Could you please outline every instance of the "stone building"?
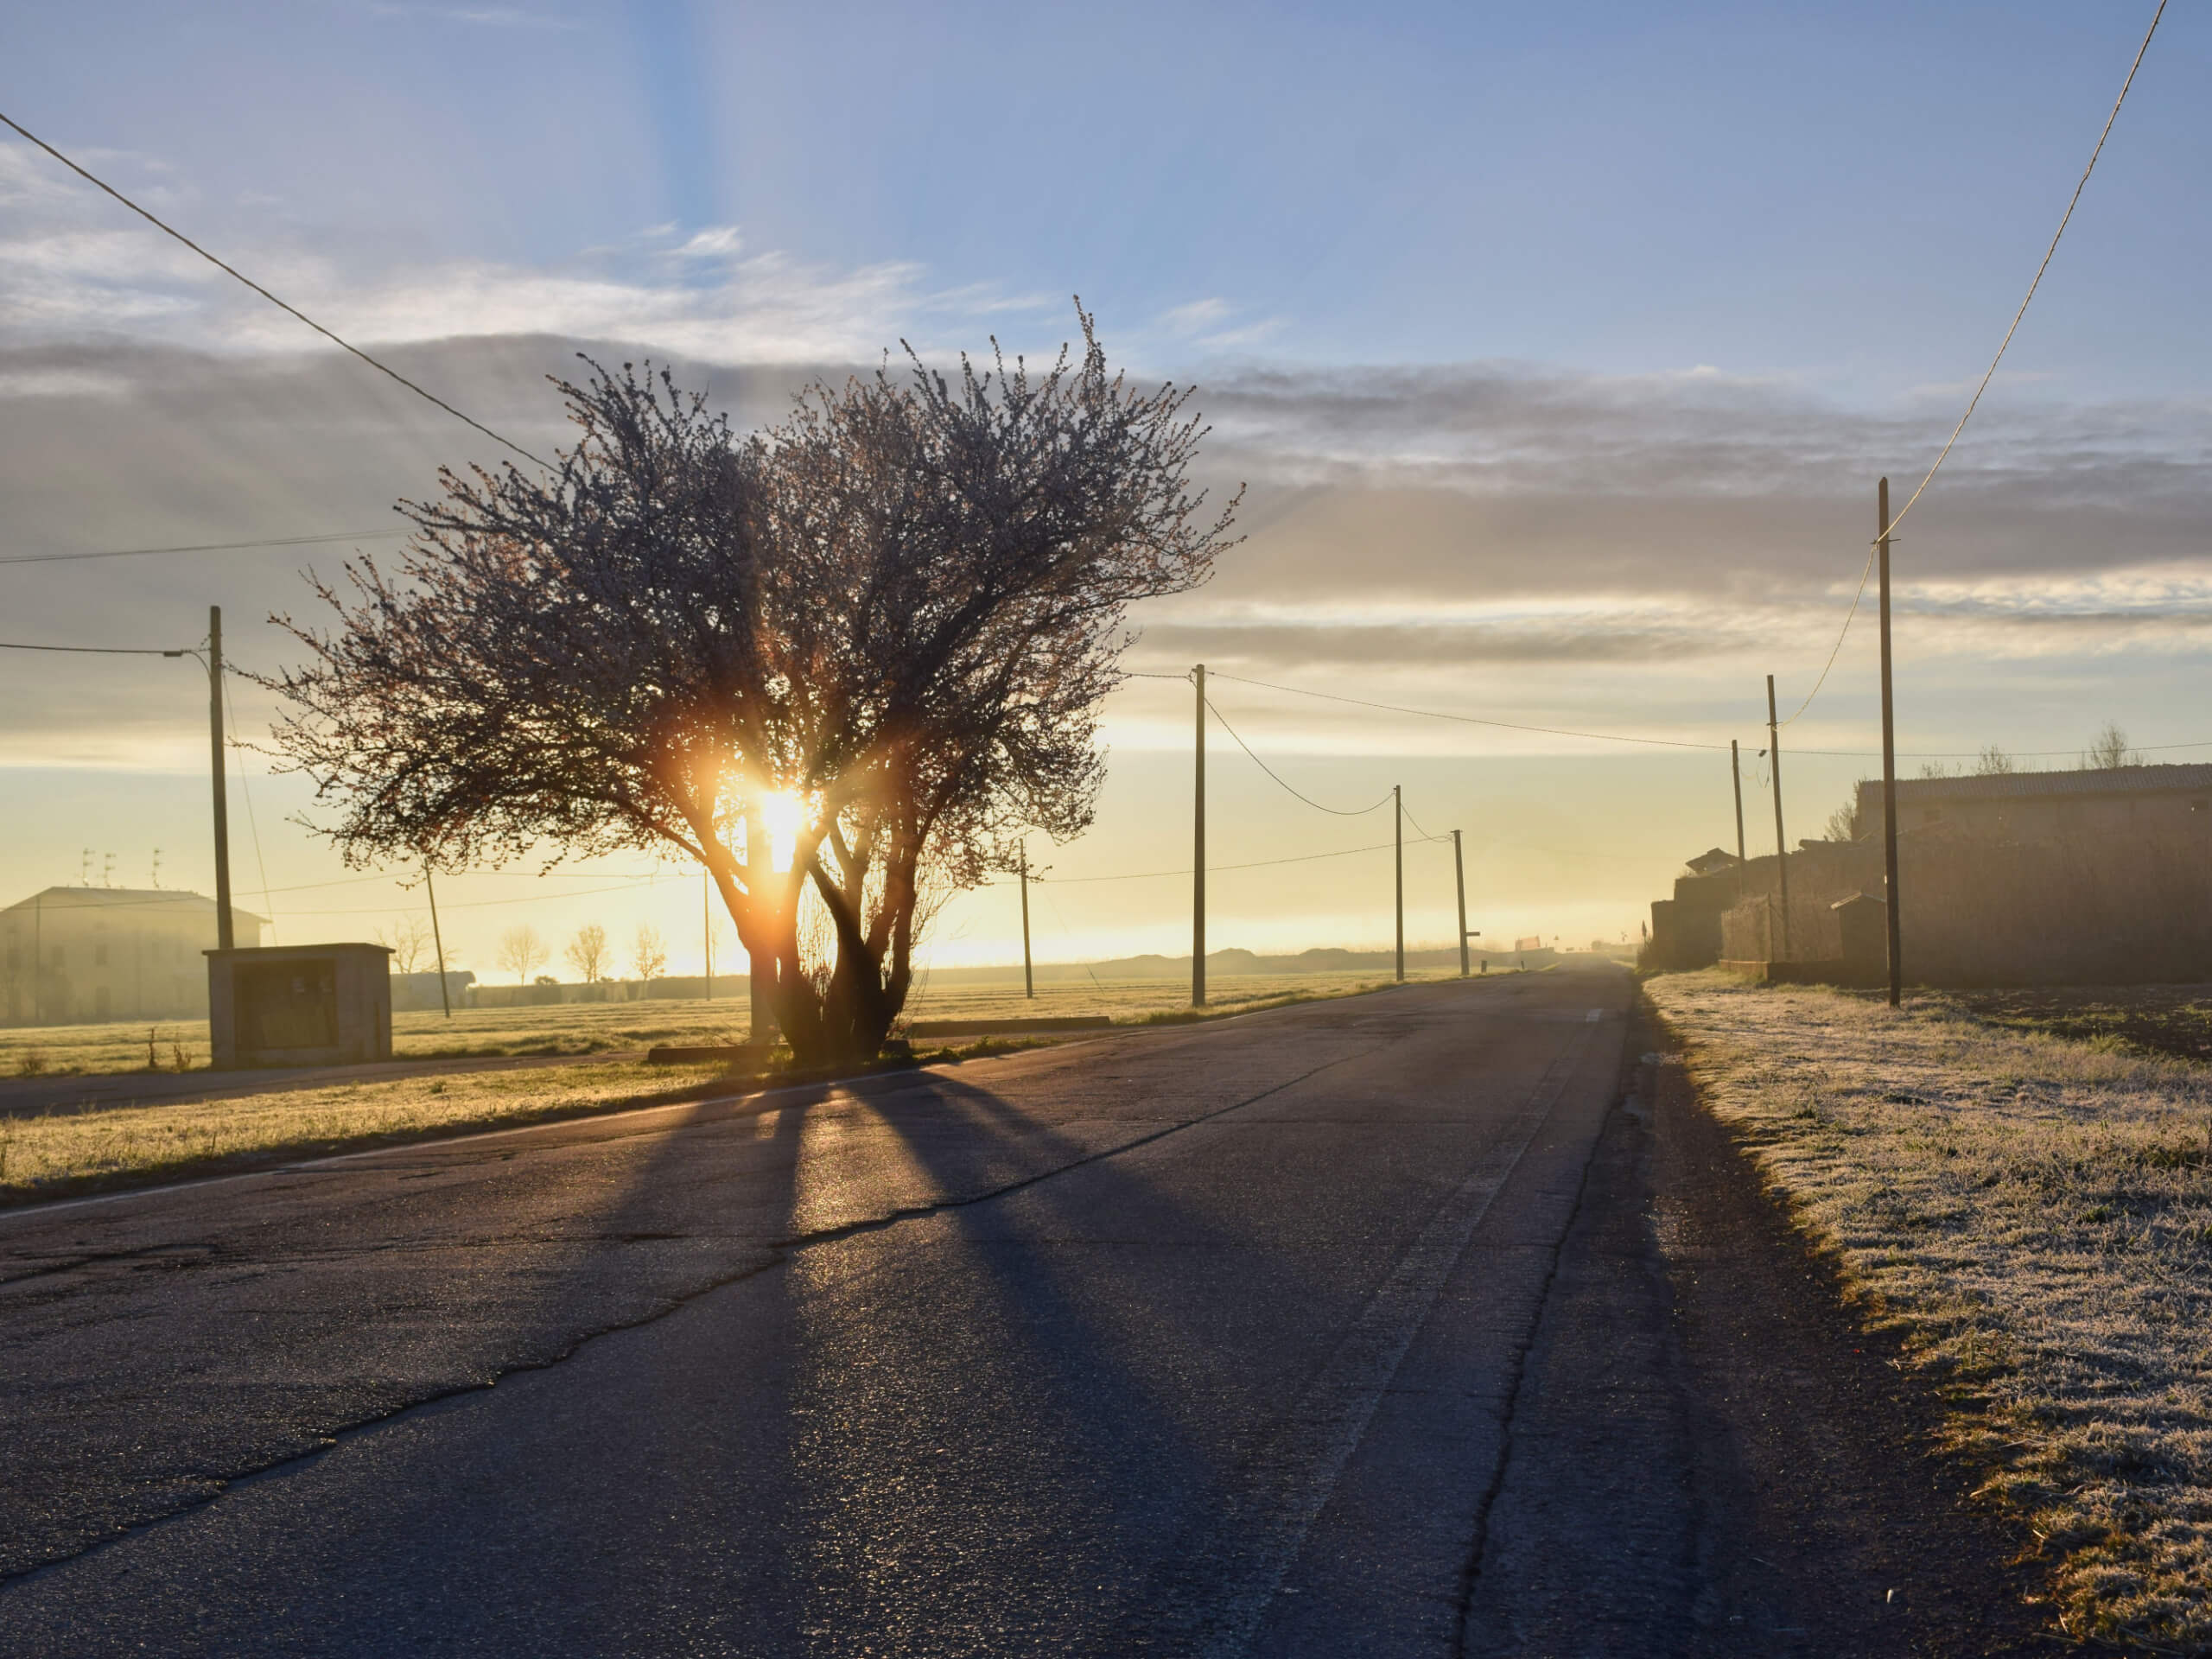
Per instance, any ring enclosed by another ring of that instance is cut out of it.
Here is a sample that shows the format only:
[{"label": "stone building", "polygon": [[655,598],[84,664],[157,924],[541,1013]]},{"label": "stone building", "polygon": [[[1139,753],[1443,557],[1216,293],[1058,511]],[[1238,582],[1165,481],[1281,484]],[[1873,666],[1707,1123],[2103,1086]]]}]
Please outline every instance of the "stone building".
[{"label": "stone building", "polygon": [[[2116,845],[2146,837],[2212,835],[2212,764],[2161,764],[2106,768],[1899,779],[1897,791],[1901,833],[1941,827],[1979,840],[2023,842],[2077,839],[2087,844]],[[1884,785],[1878,779],[1858,785],[1856,823],[1860,838],[1881,834]]]},{"label": "stone building", "polygon": [[[204,953],[218,945],[214,902],[201,895],[184,891],[94,887],[54,887],[0,911],[0,1019],[11,1025],[53,1025],[108,1020],[203,1018],[207,1013],[207,978]],[[233,906],[234,931],[239,946],[257,945],[264,919]]]}]

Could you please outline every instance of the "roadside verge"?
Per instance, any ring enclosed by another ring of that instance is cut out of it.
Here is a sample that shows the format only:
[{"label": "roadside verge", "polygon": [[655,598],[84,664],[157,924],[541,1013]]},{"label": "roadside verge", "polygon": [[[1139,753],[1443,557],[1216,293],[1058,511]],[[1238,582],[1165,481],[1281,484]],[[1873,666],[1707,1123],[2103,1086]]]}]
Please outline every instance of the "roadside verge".
[{"label": "roadside verge", "polygon": [[1896,1014],[1878,1001],[1818,988],[1751,988],[1708,973],[1655,976],[1644,987],[1705,1106],[1746,1151],[1838,1281],[1867,1328],[1897,1344],[1897,1363],[1942,1402],[1941,1441],[1979,1480],[1977,1497],[2026,1524],[2050,1584],[2056,1624],[2069,1635],[2148,1651],[2203,1652],[2212,1642],[2212,1071],[2179,1062],[1982,1025],[1937,998],[1912,999]]}]

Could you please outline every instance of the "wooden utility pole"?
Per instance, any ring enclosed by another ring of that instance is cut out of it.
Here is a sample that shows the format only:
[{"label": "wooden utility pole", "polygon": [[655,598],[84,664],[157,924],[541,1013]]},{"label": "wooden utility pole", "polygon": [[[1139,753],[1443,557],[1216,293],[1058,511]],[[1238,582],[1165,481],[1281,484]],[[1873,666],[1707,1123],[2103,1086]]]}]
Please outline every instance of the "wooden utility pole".
[{"label": "wooden utility pole", "polygon": [[1393,785],[1395,947],[1395,980],[1402,983],[1406,978],[1404,932],[1403,890],[1403,853],[1402,838],[1403,816],[1401,785]]},{"label": "wooden utility pole", "polygon": [[442,950],[442,936],[435,903],[434,881],[429,861],[426,855],[424,861],[426,888],[432,921],[442,1007],[445,1017],[449,1020],[452,1013],[448,986],[446,963]]},{"label": "wooden utility pole", "polygon": [[1739,749],[1738,741],[1731,739],[1732,781],[1733,785],[1737,848],[1739,867],[1746,861],[1746,852],[1740,773]]},{"label": "wooden utility pole", "polygon": [[1462,840],[1461,831],[1455,828],[1452,832],[1454,851],[1455,883],[1457,900],[1459,949],[1461,977],[1468,976],[1471,970],[1466,913]]},{"label": "wooden utility pole", "polygon": [[222,675],[221,619],[219,607],[210,607],[209,658],[211,746],[215,879],[219,949],[227,951],[236,948],[229,861]]},{"label": "wooden utility pole", "polygon": [[1879,644],[1884,783],[1884,817],[1888,982],[1888,1001],[1892,1008],[1900,1006],[1902,984],[1897,833],[1891,666],[1891,527],[1888,480],[1884,476],[1878,485],[1879,605]]},{"label": "wooden utility pole", "polygon": [[1020,851],[1020,905],[1024,961],[1025,997],[1033,999],[1034,995],[1031,941],[1029,906],[1027,893],[1027,879],[1026,849],[1025,845]]},{"label": "wooden utility pole", "polygon": [[1205,961],[1205,873],[1206,854],[1205,822],[1206,788],[1205,785],[1206,710],[1205,664],[1199,663],[1194,669],[1196,725],[1194,803],[1193,935],[1191,1003],[1196,1008],[1206,1005]]},{"label": "wooden utility pole", "polygon": [[1781,960],[1791,960],[1789,910],[1787,882],[1786,843],[1784,835],[1774,676],[1766,676],[1767,693],[1770,712],[1770,757],[1777,851],[1777,872],[1780,896]]}]

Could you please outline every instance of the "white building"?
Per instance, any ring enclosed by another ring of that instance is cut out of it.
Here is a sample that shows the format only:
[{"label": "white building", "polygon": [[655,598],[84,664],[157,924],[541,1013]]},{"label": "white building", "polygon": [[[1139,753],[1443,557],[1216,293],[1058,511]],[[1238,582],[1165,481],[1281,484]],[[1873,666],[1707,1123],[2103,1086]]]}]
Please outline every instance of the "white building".
[{"label": "white building", "polygon": [[[214,901],[198,893],[173,890],[56,886],[0,911],[0,1019],[13,1026],[206,1017],[208,976],[203,952],[218,945]],[[237,945],[257,946],[264,919],[232,907]]]}]

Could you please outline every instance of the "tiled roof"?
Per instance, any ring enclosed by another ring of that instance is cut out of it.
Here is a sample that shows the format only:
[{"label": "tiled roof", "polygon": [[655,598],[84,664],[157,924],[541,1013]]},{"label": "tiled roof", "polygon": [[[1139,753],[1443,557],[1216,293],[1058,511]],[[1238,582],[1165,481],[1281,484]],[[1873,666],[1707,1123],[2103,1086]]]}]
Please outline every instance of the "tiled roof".
[{"label": "tiled roof", "polygon": [[[97,887],[51,887],[5,909],[9,911],[28,911],[35,907],[55,911],[87,908],[108,909],[213,912],[214,901],[203,895],[183,889],[137,889]],[[266,918],[255,916],[234,902],[232,908],[236,918],[266,925]]]},{"label": "tiled roof", "polygon": [[[2126,795],[2212,791],[2212,764],[2166,764],[2108,768],[2088,768],[1930,779],[1900,779],[1897,786],[1899,804],[2069,796]],[[1859,784],[1862,798],[1879,803],[1883,786],[1878,779]]]}]

